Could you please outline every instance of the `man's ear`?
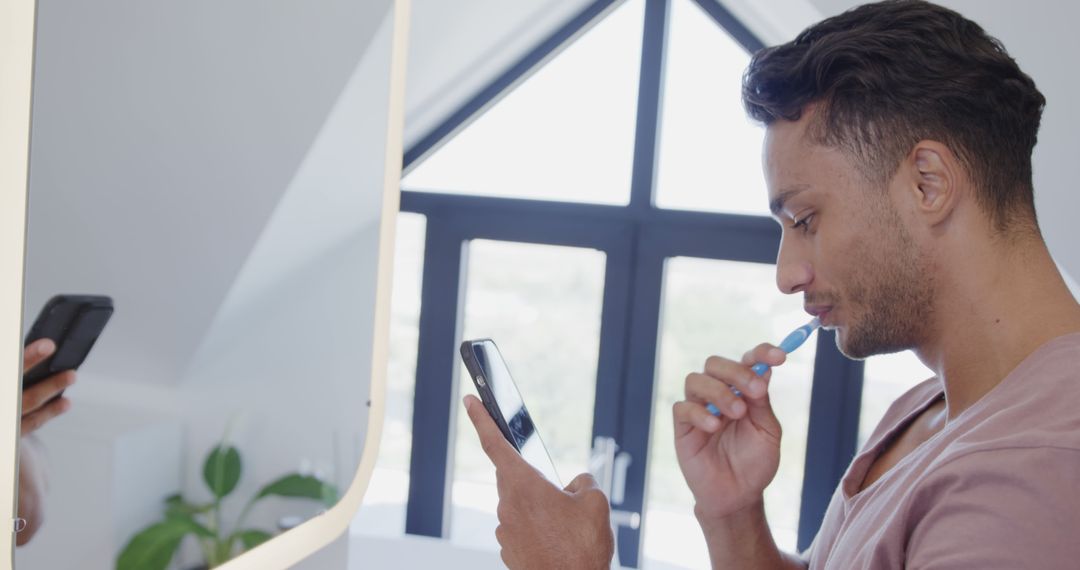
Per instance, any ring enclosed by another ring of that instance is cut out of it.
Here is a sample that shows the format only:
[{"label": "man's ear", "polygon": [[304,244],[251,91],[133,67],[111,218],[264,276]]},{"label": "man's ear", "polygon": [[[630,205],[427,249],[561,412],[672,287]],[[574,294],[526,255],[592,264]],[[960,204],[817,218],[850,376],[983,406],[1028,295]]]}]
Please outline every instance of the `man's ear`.
[{"label": "man's ear", "polygon": [[908,190],[914,200],[914,209],[931,226],[935,226],[947,219],[956,206],[959,196],[961,177],[960,166],[955,156],[948,147],[935,141],[920,141],[913,148],[907,159],[910,167],[911,176]]}]

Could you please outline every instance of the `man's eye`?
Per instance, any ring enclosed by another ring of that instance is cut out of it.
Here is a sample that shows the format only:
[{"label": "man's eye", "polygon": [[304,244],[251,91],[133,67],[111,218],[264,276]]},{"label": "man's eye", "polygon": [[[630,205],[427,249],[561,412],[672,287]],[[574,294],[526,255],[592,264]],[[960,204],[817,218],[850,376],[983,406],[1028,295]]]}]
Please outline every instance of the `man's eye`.
[{"label": "man's eye", "polygon": [[809,222],[813,219],[814,215],[810,214],[797,221],[792,225],[792,229],[801,229],[805,234],[809,229]]}]

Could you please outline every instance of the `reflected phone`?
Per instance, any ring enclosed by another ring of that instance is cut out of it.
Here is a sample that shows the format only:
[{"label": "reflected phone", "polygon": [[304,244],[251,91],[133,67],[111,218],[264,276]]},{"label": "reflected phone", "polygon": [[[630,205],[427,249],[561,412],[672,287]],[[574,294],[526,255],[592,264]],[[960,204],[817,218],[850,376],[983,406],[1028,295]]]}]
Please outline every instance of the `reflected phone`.
[{"label": "reflected phone", "polygon": [[460,353],[484,406],[504,436],[529,464],[538,469],[551,482],[561,488],[562,484],[549,454],[514,382],[505,361],[492,339],[467,340],[461,344]]},{"label": "reflected phone", "polygon": [[52,355],[23,375],[23,386],[24,390],[59,372],[77,369],[84,361],[113,313],[113,303],[110,297],[98,295],[57,295],[50,299],[45,305],[25,338],[24,346],[43,338],[49,338],[56,344],[56,350]]}]

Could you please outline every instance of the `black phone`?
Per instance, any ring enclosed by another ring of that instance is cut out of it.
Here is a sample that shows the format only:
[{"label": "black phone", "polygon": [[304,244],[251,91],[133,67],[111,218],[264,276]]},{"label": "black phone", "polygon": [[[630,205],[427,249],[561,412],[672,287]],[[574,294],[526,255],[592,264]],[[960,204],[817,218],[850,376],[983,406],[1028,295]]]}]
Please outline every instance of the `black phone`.
[{"label": "black phone", "polygon": [[543,473],[548,480],[562,488],[562,484],[549,454],[514,382],[507,366],[495,343],[491,339],[468,340],[461,344],[460,352],[467,369],[486,409],[504,436],[526,461]]},{"label": "black phone", "polygon": [[26,336],[24,346],[43,338],[49,338],[56,344],[56,350],[52,355],[23,375],[23,386],[24,390],[59,372],[77,369],[84,361],[113,313],[113,302],[110,297],[98,295],[57,295],[50,299],[43,308]]}]

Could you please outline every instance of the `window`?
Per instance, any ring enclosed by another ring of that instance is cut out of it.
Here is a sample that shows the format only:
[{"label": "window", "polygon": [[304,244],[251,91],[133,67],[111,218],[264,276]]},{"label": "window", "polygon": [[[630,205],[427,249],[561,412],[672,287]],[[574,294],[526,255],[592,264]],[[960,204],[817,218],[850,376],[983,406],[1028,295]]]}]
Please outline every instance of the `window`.
[{"label": "window", "polygon": [[678,0],[671,3],[671,27],[665,73],[656,202],[659,207],[724,212],[768,216],[767,197],[761,166],[761,145],[765,131],[746,117],[741,101],[741,76],[750,59],[750,54],[691,0]]},{"label": "window", "polygon": [[[402,209],[427,217],[412,433],[423,434],[412,440],[406,532],[447,538],[458,545],[493,548],[494,475],[461,409],[460,391],[472,389],[455,352],[464,338],[491,337],[500,345],[564,480],[583,470],[594,438],[611,438],[628,459],[622,494],[612,493],[612,509],[642,514],[641,528],[618,527],[618,562],[629,567],[682,568],[708,564],[686,488],[673,457],[670,406],[681,393],[683,378],[713,353],[737,356],[762,341],[776,342],[807,319],[798,297],[785,297],[775,290],[772,265],[779,242],[779,227],[765,215],[767,206],[759,164],[761,130],[745,121],[738,99],[739,77],[756,40],[716,2],[709,0],[597,0],[522,60],[538,66],[586,26],[589,30],[528,77],[523,63],[493,82],[485,93],[516,86],[470,122],[456,115],[434,131],[456,133],[437,149],[429,137],[405,154],[419,159],[403,182]],[[814,533],[855,441],[855,422],[833,422],[831,403],[857,415],[860,402],[819,396],[818,390],[841,390],[820,379],[853,375],[832,343],[822,342],[803,348],[774,373],[773,399],[785,433],[780,471],[765,499],[775,535],[785,548],[805,547]]]},{"label": "window", "polygon": [[522,198],[620,204],[628,203],[633,153],[634,117],[640,60],[643,0],[631,0],[618,8],[490,108],[407,175],[401,183],[405,189]]}]

